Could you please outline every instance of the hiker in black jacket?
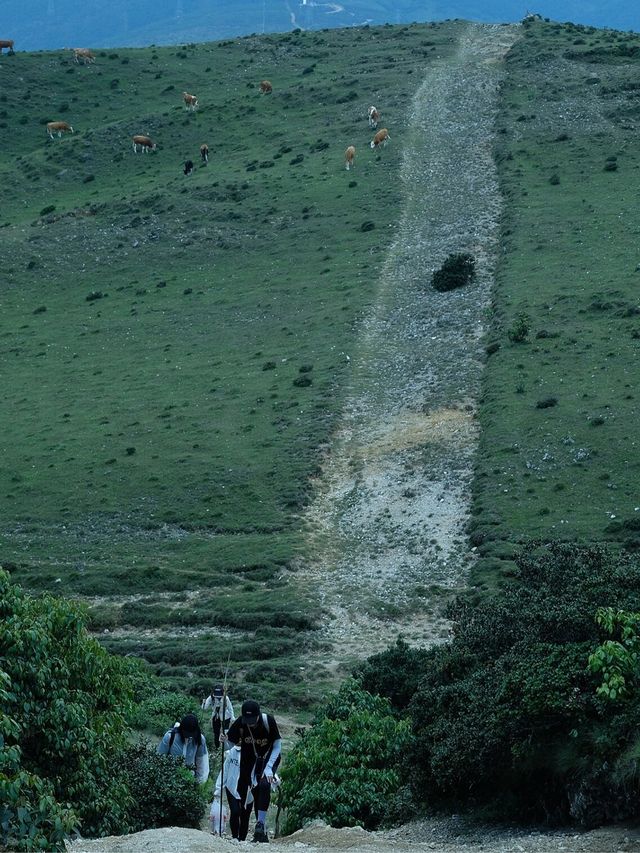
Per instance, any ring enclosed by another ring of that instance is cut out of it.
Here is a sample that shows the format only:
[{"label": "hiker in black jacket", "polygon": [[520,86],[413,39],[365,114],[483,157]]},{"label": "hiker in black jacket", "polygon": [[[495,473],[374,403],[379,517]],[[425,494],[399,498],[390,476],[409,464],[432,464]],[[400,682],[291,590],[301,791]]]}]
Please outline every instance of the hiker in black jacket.
[{"label": "hiker in black jacket", "polygon": [[275,718],[261,712],[258,703],[252,700],[246,700],[242,706],[241,717],[235,720],[227,734],[227,740],[232,744],[241,747],[240,770],[237,790],[245,807],[242,812],[239,839],[246,840],[250,815],[250,803],[253,798],[257,819],[253,838],[253,842],[269,842],[266,827],[266,816],[270,801],[271,787],[280,760],[281,746],[281,738]]}]

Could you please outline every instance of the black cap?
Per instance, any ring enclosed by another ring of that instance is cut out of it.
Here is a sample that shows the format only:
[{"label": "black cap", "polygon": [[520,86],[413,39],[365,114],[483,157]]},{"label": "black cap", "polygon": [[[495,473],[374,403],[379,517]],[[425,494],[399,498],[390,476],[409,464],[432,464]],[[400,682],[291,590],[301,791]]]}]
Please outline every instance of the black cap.
[{"label": "black cap", "polygon": [[199,732],[199,726],[197,718],[194,714],[187,714],[181,719],[180,726],[181,734],[186,737],[196,737]]},{"label": "black cap", "polygon": [[214,686],[212,695],[218,698],[223,696],[224,692],[223,686],[221,685],[218,685]]},{"label": "black cap", "polygon": [[242,723],[246,725],[255,725],[260,717],[260,707],[258,703],[252,700],[245,700],[242,705]]}]

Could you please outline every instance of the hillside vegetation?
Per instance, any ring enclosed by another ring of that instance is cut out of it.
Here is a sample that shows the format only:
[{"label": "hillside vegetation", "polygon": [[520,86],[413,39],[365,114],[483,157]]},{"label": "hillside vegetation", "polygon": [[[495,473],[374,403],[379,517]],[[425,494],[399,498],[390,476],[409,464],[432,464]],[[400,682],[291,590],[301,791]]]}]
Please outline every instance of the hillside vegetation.
[{"label": "hillside vegetation", "polygon": [[[93,627],[111,650],[142,655],[176,685],[198,692],[222,669],[231,648],[236,689],[308,703],[314,697],[298,676],[308,654],[318,650],[317,628],[324,616],[313,586],[297,587],[294,571],[308,553],[300,515],[310,499],[310,485],[330,447],[351,369],[349,352],[375,302],[377,279],[404,206],[400,170],[409,103],[430,65],[452,57],[466,24],[451,23],[253,37],[211,44],[100,52],[94,65],[77,66],[69,52],[4,55],[0,168],[5,187],[0,232],[9,260],[4,269],[2,361],[5,417],[0,560],[18,581],[35,590],[61,590],[88,603]],[[503,249],[496,285],[479,419],[483,434],[476,464],[471,542],[480,556],[472,580],[481,593],[514,574],[513,556],[529,536],[617,542],[635,548],[639,515],[634,496],[636,403],[630,373],[638,345],[636,280],[637,94],[638,37],[536,20],[508,55],[495,151],[504,193]],[[366,108],[376,103],[393,140],[381,153],[370,151]],[[50,141],[43,125],[50,119],[68,119],[76,133]],[[130,135],[143,132],[158,141],[156,153],[133,155]],[[355,170],[346,172],[342,157],[347,143],[358,147]],[[188,114],[181,100],[184,89],[198,94],[200,108]],[[260,97],[257,83],[271,78],[274,94]],[[211,147],[208,167],[197,161],[202,142]],[[197,162],[193,176],[181,173],[185,158]]]},{"label": "hillside vegetation", "polygon": [[[161,673],[198,690],[226,660],[231,642],[239,684],[289,682],[320,612],[285,581],[302,544],[299,516],[340,406],[353,332],[371,304],[377,275],[401,205],[398,177],[401,144],[372,153],[366,111],[370,103],[380,104],[383,122],[401,139],[408,102],[425,66],[454,49],[458,23],[250,38],[205,45],[99,53],[93,66],[77,66],[68,52],[4,56],[1,69],[7,84],[0,98],[3,144],[0,165],[5,190],[0,231],[7,255],[3,297],[4,455],[0,559],[16,579],[34,589],[57,589],[92,602],[93,623],[112,649],[145,655]],[[201,142],[208,142],[211,161],[187,178],[181,171],[185,159],[196,160]],[[147,133],[159,144],[156,153],[133,155],[133,133]],[[44,123],[67,120],[77,132],[50,141]],[[344,170],[343,151],[349,143],[358,147],[354,171]],[[200,108],[188,114],[181,99],[184,89],[199,96]],[[274,93],[261,98],[256,85],[268,76]],[[190,629],[189,635],[164,637],[171,626]]]},{"label": "hillside vegetation", "polygon": [[484,558],[477,566],[480,584],[497,571],[511,573],[510,559],[520,539],[530,537],[622,543],[634,550],[640,545],[639,467],[637,429],[638,397],[634,379],[640,344],[640,259],[636,245],[640,227],[637,200],[640,181],[640,145],[638,141],[640,42],[639,36],[539,21],[524,26],[524,36],[509,54],[498,127],[496,152],[505,204],[502,239],[503,252],[496,282],[492,330],[488,338],[484,393],[480,408],[481,440],[476,469],[472,541]]}]

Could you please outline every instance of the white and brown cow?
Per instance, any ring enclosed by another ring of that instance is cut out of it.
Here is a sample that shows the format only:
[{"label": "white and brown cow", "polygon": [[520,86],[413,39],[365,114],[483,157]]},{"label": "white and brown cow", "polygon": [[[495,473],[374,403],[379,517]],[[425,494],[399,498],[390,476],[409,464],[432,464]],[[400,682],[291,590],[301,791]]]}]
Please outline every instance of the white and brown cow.
[{"label": "white and brown cow", "polygon": [[145,135],[135,135],[132,137],[134,153],[138,153],[138,146],[143,154],[150,151],[155,151],[157,147],[156,143],[151,140],[151,138]]},{"label": "white and brown cow", "polygon": [[200,155],[202,160],[205,165],[208,164],[209,154],[209,149],[207,144],[203,143],[200,147]]},{"label": "white and brown cow", "polygon": [[196,96],[187,92],[183,92],[183,99],[187,110],[195,111],[198,106],[198,101]]},{"label": "white and brown cow", "polygon": [[74,133],[73,127],[66,122],[62,121],[53,121],[47,123],[46,128],[48,134],[51,139],[53,139],[56,132],[60,139],[63,133]]},{"label": "white and brown cow", "polygon": [[368,110],[368,116],[369,128],[376,129],[380,118],[379,113],[375,106],[370,106]]},{"label": "white and brown cow", "polygon": [[262,80],[259,85],[259,92],[262,94],[270,94],[274,91],[271,82],[268,80]]},{"label": "white and brown cow", "polygon": [[387,142],[390,138],[388,130],[385,127],[376,133],[373,139],[370,144],[371,149],[377,149],[381,146],[386,146]]},{"label": "white and brown cow", "polygon": [[355,159],[356,149],[354,145],[349,145],[345,151],[345,166],[346,170],[350,170],[350,169],[355,163]]},{"label": "white and brown cow", "polygon": [[14,53],[14,40],[8,39],[10,40],[0,40],[0,55],[5,47],[9,53]]},{"label": "white and brown cow", "polygon": [[81,62],[86,65],[95,62],[95,55],[90,49],[86,48],[70,48],[74,54],[74,60],[78,65]]}]

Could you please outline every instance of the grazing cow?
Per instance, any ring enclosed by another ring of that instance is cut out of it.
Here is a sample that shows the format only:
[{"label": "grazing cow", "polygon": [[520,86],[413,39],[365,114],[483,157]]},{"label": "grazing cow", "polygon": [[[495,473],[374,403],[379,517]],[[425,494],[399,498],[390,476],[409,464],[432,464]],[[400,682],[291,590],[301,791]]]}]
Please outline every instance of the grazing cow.
[{"label": "grazing cow", "polygon": [[345,155],[345,166],[346,170],[350,170],[350,169],[354,164],[356,151],[355,146],[352,145],[346,148]]},{"label": "grazing cow", "polygon": [[198,106],[198,101],[196,96],[183,91],[183,99],[187,110],[195,111]]},{"label": "grazing cow", "polygon": [[378,124],[379,118],[379,113],[375,106],[370,106],[368,110],[368,116],[369,128],[376,129]]},{"label": "grazing cow", "polygon": [[85,65],[93,63],[95,60],[95,56],[91,50],[87,48],[72,48],[74,55],[74,61],[79,65],[81,61]]},{"label": "grazing cow", "polygon": [[56,132],[60,139],[63,133],[74,133],[73,127],[66,122],[62,121],[54,121],[52,122],[48,122],[46,126],[47,132],[50,138],[53,139]]},{"label": "grazing cow", "polygon": [[205,143],[200,146],[200,152],[201,158],[205,165],[208,164],[209,152],[208,145]]},{"label": "grazing cow", "polygon": [[9,53],[14,53],[14,40],[0,40],[0,55],[5,47]]},{"label": "grazing cow", "polygon": [[370,146],[372,149],[376,149],[381,146],[386,146],[387,142],[390,138],[388,130],[385,127],[375,134],[374,139],[371,141]]},{"label": "grazing cow", "polygon": [[184,174],[187,175],[191,175],[194,169],[194,165],[192,161],[190,160],[186,160],[184,166]]},{"label": "grazing cow", "polygon": [[259,90],[261,94],[268,94],[272,93],[273,89],[271,82],[267,80],[262,80],[259,85]]},{"label": "grazing cow", "polygon": [[138,153],[138,145],[142,153],[156,150],[157,146],[148,136],[142,135],[135,135],[132,137],[133,143],[133,147],[134,153]]}]

